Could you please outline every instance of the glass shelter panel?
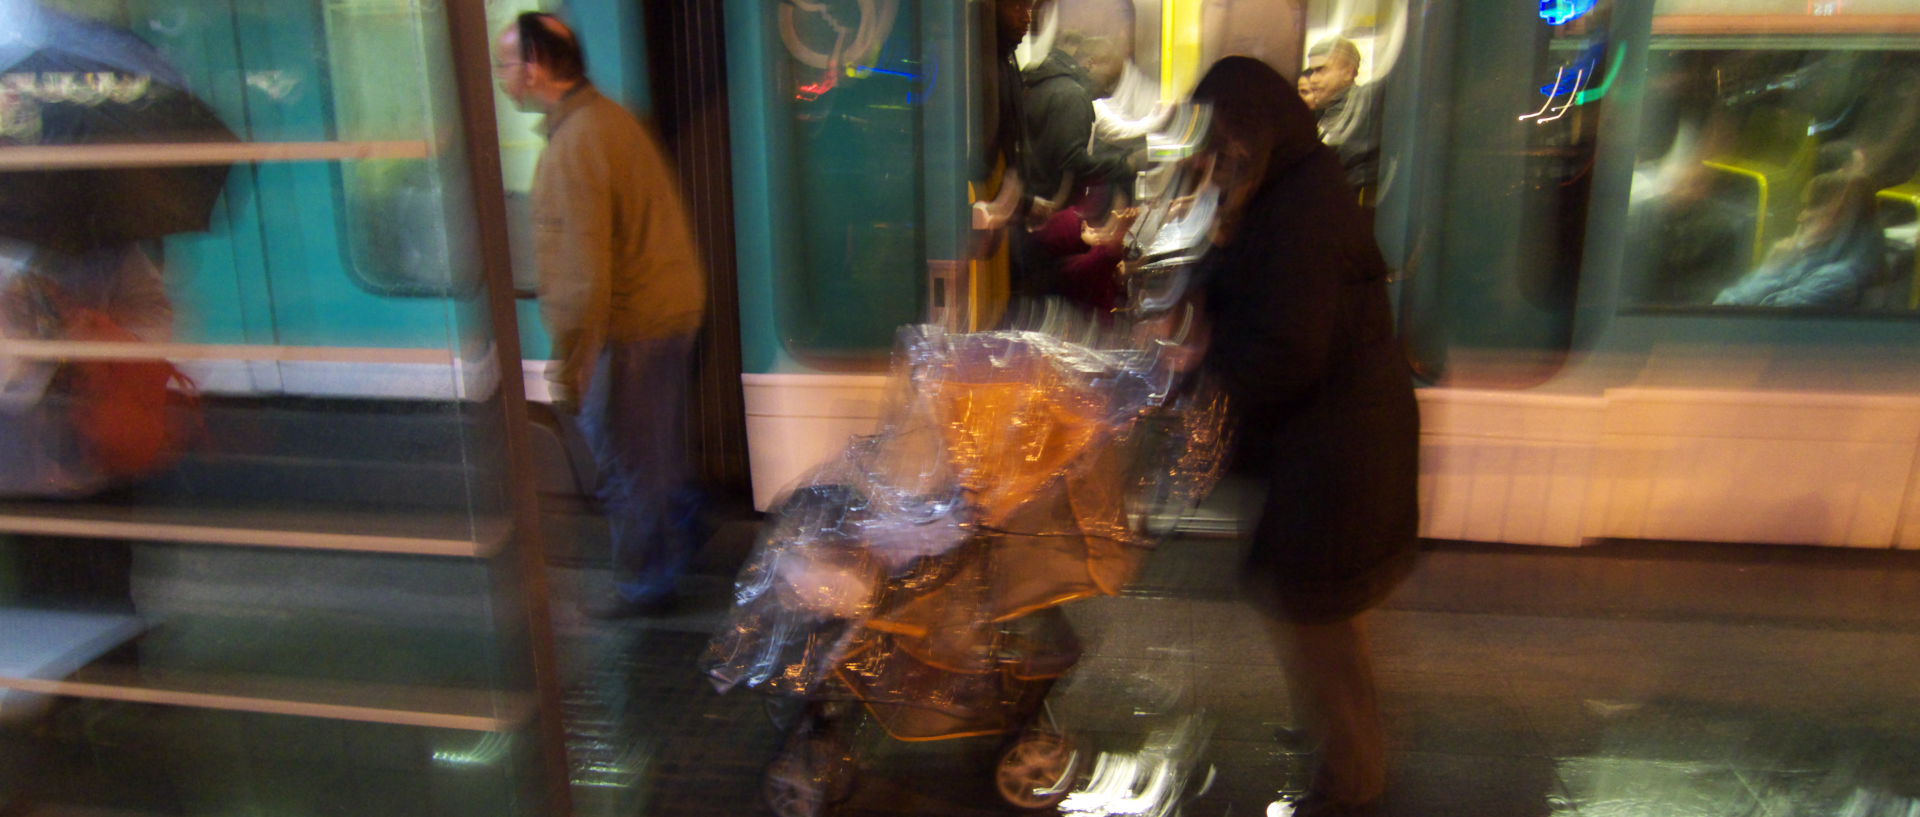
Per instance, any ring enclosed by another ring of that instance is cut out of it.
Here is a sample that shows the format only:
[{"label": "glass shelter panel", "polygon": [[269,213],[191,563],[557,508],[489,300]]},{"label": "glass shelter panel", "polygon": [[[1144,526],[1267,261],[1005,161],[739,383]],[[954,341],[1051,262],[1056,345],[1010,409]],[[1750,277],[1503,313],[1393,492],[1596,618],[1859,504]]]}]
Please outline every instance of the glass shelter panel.
[{"label": "glass shelter panel", "polygon": [[510,470],[502,378],[487,297],[498,286],[485,282],[448,31],[465,10],[437,3],[178,0],[4,0],[0,21],[0,411],[0,810],[121,810],[151,814],[540,813],[547,793],[532,645],[546,637],[525,596]]}]

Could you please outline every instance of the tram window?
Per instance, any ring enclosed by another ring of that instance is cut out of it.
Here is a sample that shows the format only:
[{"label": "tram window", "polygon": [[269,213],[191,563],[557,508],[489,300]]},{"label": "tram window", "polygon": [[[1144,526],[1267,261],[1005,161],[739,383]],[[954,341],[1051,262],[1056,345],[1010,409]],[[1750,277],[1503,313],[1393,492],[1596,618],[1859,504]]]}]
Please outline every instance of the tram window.
[{"label": "tram window", "polygon": [[[357,284],[380,295],[442,297],[473,282],[473,264],[455,249],[473,246],[471,241],[455,232],[469,223],[459,211],[468,197],[455,155],[439,152],[427,158],[382,158],[340,163],[338,187],[348,272]],[[422,16],[419,5],[404,0],[327,4],[325,20],[337,138],[357,140],[425,140],[442,145],[454,119],[451,88],[436,87],[451,83],[451,67],[445,64],[444,30]]]},{"label": "tram window", "polygon": [[1913,248],[1920,205],[1920,55],[1911,51],[1687,48],[1681,39],[1650,51],[1646,113],[1629,206],[1630,244],[1640,254],[1627,267],[1639,276],[1630,293],[1641,306],[1838,310],[1910,310],[1920,305],[1920,271]]}]

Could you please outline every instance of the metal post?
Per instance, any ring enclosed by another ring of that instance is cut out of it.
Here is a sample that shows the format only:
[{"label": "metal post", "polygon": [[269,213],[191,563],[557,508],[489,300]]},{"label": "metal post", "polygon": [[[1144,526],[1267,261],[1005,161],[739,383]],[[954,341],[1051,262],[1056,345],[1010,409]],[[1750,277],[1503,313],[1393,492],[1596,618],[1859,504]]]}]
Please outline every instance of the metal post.
[{"label": "metal post", "polygon": [[546,813],[565,816],[572,812],[560,683],[535,489],[531,483],[532,463],[527,437],[528,417],[525,400],[495,110],[490,47],[493,34],[488,28],[483,0],[447,0],[446,13],[460,124],[474,213],[482,279],[481,306],[491,328],[490,361],[498,373],[498,410],[505,444],[503,478],[511,523],[510,552],[498,558],[514,559],[520,597],[514,600],[525,618],[527,655],[538,705],[533,727],[542,766]]}]

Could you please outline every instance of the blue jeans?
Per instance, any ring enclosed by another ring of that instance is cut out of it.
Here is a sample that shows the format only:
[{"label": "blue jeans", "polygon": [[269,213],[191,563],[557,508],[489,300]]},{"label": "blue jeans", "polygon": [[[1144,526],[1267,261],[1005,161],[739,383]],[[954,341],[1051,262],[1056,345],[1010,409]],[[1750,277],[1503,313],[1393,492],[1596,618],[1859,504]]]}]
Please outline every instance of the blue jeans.
[{"label": "blue jeans", "polygon": [[623,599],[642,603],[670,595],[696,547],[697,493],[688,486],[688,455],[685,447],[686,401],[694,336],[685,336],[607,344],[601,353],[582,402],[576,422],[594,456],[600,479],[597,493],[609,521],[616,585]]}]

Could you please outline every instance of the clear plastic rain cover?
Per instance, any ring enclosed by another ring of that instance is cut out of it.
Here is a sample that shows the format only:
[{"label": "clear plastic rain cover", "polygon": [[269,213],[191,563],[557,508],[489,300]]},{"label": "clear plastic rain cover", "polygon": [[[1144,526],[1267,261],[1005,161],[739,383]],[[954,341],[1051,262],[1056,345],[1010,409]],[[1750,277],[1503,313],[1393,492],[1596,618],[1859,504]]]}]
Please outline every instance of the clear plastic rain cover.
[{"label": "clear plastic rain cover", "polygon": [[1001,731],[1079,657],[1074,637],[1055,607],[1077,599],[1119,593],[1139,568],[1167,522],[1209,490],[1222,464],[1224,405],[1217,393],[1174,374],[1155,351],[1093,349],[1038,332],[998,331],[961,334],[923,325],[901,330],[886,407],[878,433],[852,439],[839,456],[816,467],[771,506],[753,553],[737,578],[734,607],[703,660],[703,668],[722,692],[742,684],[780,694],[862,702],[895,737],[926,739]]}]

